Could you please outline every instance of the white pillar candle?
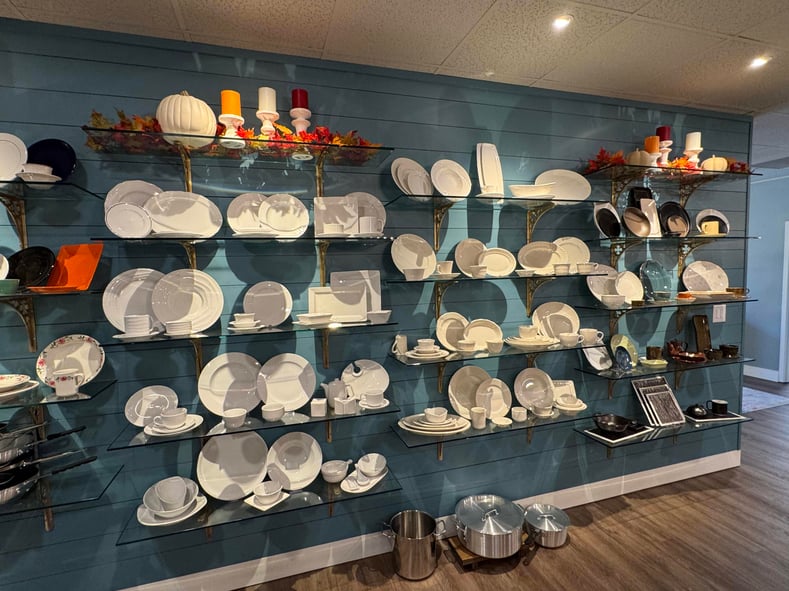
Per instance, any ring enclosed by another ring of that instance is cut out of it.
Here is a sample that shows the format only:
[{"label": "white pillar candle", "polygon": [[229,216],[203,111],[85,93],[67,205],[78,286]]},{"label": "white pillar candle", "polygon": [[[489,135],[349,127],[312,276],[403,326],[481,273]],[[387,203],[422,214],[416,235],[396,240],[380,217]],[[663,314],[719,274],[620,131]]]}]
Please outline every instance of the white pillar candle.
[{"label": "white pillar candle", "polygon": [[691,132],[686,134],[685,149],[690,149],[695,150],[701,148],[701,132]]},{"label": "white pillar candle", "polygon": [[276,94],[275,89],[268,87],[260,87],[258,92],[259,94],[259,102],[258,109],[259,111],[276,112]]}]

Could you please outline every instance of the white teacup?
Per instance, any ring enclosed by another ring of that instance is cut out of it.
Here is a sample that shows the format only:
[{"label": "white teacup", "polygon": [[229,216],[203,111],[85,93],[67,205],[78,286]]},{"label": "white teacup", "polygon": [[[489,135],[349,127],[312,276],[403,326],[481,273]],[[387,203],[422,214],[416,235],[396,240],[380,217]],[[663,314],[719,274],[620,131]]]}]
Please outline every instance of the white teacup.
[{"label": "white teacup", "polygon": [[185,480],[179,476],[175,476],[157,482],[154,486],[155,492],[164,510],[174,510],[183,507],[185,503],[187,494],[187,485]]},{"label": "white teacup", "polygon": [[496,354],[502,351],[503,345],[503,340],[492,340],[486,342],[487,350],[491,353]]},{"label": "white teacup", "polygon": [[63,397],[77,395],[79,386],[84,382],[84,375],[75,368],[63,369],[55,370],[52,375],[55,382],[55,392],[56,396]]},{"label": "white teacup", "polygon": [[594,328],[583,328],[578,331],[583,338],[583,345],[591,345],[601,343],[604,337],[604,333]]},{"label": "white teacup", "polygon": [[222,418],[226,428],[237,428],[243,425],[247,416],[247,410],[243,408],[230,408],[223,412]]},{"label": "white teacup", "polygon": [[417,281],[423,279],[424,271],[420,268],[406,268],[402,270],[407,281]]},{"label": "white teacup", "polygon": [[437,349],[434,339],[417,339],[417,345],[416,350],[420,352],[432,352]]},{"label": "white teacup", "polygon": [[251,325],[255,323],[255,313],[234,313],[234,321],[237,326]]},{"label": "white teacup", "polygon": [[180,321],[170,321],[166,322],[166,332],[168,335],[177,336],[189,335],[192,331],[192,322],[189,320],[184,320]]},{"label": "white teacup", "polygon": [[443,275],[451,274],[453,269],[453,261],[441,261],[437,263],[437,273]]},{"label": "white teacup", "polygon": [[533,339],[539,336],[539,331],[537,326],[531,325],[522,325],[518,327],[518,334],[521,339]]},{"label": "white teacup", "polygon": [[511,409],[512,420],[516,422],[523,422],[527,420],[528,412],[526,408],[519,406],[513,406]]},{"label": "white teacup", "polygon": [[456,342],[457,348],[461,351],[465,351],[467,352],[474,351],[476,346],[476,342],[472,340],[465,339],[461,339]]},{"label": "white teacup", "polygon": [[469,268],[472,278],[482,278],[486,277],[487,273],[487,265],[471,265]]},{"label": "white teacup", "polygon": [[545,418],[551,416],[553,409],[552,403],[535,403],[531,408],[532,412],[538,417]]},{"label": "white teacup", "polygon": [[285,409],[283,404],[279,403],[267,403],[262,406],[261,410],[262,418],[266,421],[279,421],[283,417],[285,413]]},{"label": "white teacup", "polygon": [[598,263],[589,262],[584,263],[577,263],[577,267],[578,273],[582,273],[582,274],[595,272],[598,266]]},{"label": "white teacup", "polygon": [[560,342],[563,347],[574,347],[580,344],[584,341],[584,337],[582,335],[575,333],[560,333],[558,336]]},{"label": "white teacup", "polygon": [[378,234],[383,231],[384,223],[382,219],[371,216],[364,216],[358,218],[359,229],[359,233],[364,234]]},{"label": "white teacup", "polygon": [[153,422],[155,426],[170,429],[177,429],[185,424],[187,416],[187,409],[185,408],[164,409],[159,415],[154,417]]},{"label": "white teacup", "polygon": [[446,408],[440,407],[429,407],[424,409],[425,420],[426,418],[427,422],[434,423],[440,423],[446,420],[448,412]]},{"label": "white teacup", "polygon": [[570,264],[564,263],[554,264],[554,275],[565,275],[569,274],[570,268]]},{"label": "white teacup", "polygon": [[384,399],[384,391],[369,391],[367,392],[363,392],[360,397],[360,401],[365,405],[371,407],[379,407],[383,405]]},{"label": "white teacup", "polygon": [[275,480],[268,480],[259,484],[253,489],[255,502],[262,504],[269,504],[279,498],[282,488],[282,484]]},{"label": "white teacup", "polygon": [[146,314],[140,314],[138,315],[128,315],[124,316],[124,332],[128,335],[148,335],[151,331],[151,316]]}]

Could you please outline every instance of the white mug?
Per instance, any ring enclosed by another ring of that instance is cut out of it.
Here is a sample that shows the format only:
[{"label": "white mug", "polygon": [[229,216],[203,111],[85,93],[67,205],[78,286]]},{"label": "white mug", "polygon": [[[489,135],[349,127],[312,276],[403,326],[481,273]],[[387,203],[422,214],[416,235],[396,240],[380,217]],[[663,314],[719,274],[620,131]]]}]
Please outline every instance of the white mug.
[{"label": "white mug", "polygon": [[53,371],[53,378],[55,382],[55,395],[63,397],[77,395],[79,386],[84,382],[84,375],[77,369],[73,368],[71,369],[62,369]]},{"label": "white mug", "polygon": [[395,336],[393,345],[391,349],[392,353],[399,355],[404,355],[408,351],[407,336],[403,334],[399,334]]},{"label": "white mug", "polygon": [[493,390],[489,389],[489,390],[476,393],[476,402],[478,406],[483,408],[485,412],[485,416],[487,419],[491,418],[491,407],[493,394]]},{"label": "white mug", "polygon": [[499,340],[486,341],[487,349],[490,353],[496,354],[502,351],[503,345],[503,341]]},{"label": "white mug", "polygon": [[451,274],[453,269],[453,261],[441,261],[437,263],[437,273],[442,275]]},{"label": "white mug", "polygon": [[594,328],[583,328],[578,331],[583,338],[583,345],[591,345],[601,343],[604,337],[604,333]]},{"label": "white mug", "polygon": [[575,333],[560,333],[558,336],[560,342],[562,346],[567,347],[572,347],[576,346],[580,344],[584,341],[584,337],[582,335]]},{"label": "white mug", "polygon": [[527,421],[528,411],[525,407],[517,406],[513,406],[511,409],[512,420],[516,422],[522,422]]},{"label": "white mug", "polygon": [[591,262],[587,262],[585,263],[577,263],[577,269],[579,273],[593,273],[597,268],[599,264]]},{"label": "white mug", "polygon": [[169,429],[175,429],[182,426],[186,422],[187,412],[187,408],[176,408],[172,409],[163,410],[161,414],[153,418],[154,425],[158,427],[163,427]]},{"label": "white mug", "polygon": [[518,327],[519,337],[523,339],[531,339],[535,338],[539,335],[539,331],[537,326],[531,325],[522,325]]},{"label": "white mug", "polygon": [[484,429],[486,426],[486,412],[484,408],[480,407],[472,407],[470,410],[470,414],[471,418],[472,428],[477,429]]},{"label": "white mug", "polygon": [[358,219],[359,229],[359,234],[377,234],[383,232],[384,223],[382,219],[371,216],[363,216]]}]

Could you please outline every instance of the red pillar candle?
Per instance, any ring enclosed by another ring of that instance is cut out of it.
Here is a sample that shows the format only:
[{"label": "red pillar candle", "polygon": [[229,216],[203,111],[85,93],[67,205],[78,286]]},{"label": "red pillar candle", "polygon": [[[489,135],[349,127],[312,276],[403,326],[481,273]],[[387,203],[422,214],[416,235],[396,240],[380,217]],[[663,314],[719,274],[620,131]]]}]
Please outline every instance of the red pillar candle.
[{"label": "red pillar candle", "polygon": [[656,134],[659,138],[661,142],[664,141],[669,141],[671,138],[671,126],[660,126],[656,128]]},{"label": "red pillar candle", "polygon": [[291,94],[292,100],[292,108],[300,108],[309,109],[308,98],[308,92],[304,89],[296,88],[298,89],[293,89]]}]

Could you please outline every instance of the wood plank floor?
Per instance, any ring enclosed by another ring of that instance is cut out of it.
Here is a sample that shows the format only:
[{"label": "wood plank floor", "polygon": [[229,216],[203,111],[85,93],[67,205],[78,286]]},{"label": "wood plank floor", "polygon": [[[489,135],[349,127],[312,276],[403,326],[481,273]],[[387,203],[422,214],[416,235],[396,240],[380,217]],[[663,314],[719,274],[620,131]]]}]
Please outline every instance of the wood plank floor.
[{"label": "wood plank floor", "polygon": [[357,591],[374,589],[378,591],[464,591],[518,589],[605,591],[632,590],[789,590],[789,405],[753,412],[754,421],[743,426],[741,467],[569,509],[572,525],[569,543],[558,550],[536,549],[523,556],[465,571],[453,562],[451,552],[445,551],[433,576],[421,582],[406,581],[394,574],[391,555],[387,554],[352,563],[348,563],[247,588],[243,591]]}]

